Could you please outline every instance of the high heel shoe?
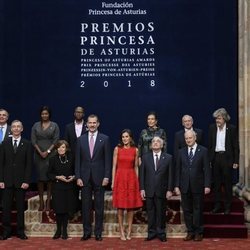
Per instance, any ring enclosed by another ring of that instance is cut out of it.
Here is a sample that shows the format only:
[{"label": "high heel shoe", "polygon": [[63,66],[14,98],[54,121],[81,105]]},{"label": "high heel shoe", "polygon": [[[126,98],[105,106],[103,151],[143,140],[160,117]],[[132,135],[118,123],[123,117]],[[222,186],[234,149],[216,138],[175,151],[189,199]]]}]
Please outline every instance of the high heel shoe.
[{"label": "high heel shoe", "polygon": [[44,209],[44,202],[45,201],[41,200],[39,202],[39,207],[38,211],[43,211]]},{"label": "high heel shoe", "polygon": [[131,232],[128,232],[126,238],[127,240],[131,240]]},{"label": "high heel shoe", "polygon": [[125,237],[124,233],[121,233],[120,239],[123,241],[126,241],[126,237]]},{"label": "high heel shoe", "polygon": [[48,211],[50,211],[51,210],[50,205],[50,200],[46,200],[46,206],[45,210]]},{"label": "high heel shoe", "polygon": [[59,239],[61,236],[61,232],[57,231],[56,232],[52,238],[55,239]]}]

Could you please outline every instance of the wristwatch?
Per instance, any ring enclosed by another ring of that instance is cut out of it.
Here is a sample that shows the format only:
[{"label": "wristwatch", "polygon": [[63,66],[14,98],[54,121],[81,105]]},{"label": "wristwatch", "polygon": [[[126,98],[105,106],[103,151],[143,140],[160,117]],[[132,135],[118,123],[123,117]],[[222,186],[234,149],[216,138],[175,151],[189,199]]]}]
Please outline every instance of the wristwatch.
[{"label": "wristwatch", "polygon": [[51,150],[48,149],[47,152],[49,155],[51,152]]}]

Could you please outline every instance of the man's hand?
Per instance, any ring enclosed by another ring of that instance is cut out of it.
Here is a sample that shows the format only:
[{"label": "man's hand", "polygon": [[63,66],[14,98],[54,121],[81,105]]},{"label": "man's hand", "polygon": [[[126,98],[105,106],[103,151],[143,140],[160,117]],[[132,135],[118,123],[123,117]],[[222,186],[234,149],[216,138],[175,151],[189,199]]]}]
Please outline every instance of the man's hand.
[{"label": "man's hand", "polygon": [[25,190],[29,188],[29,184],[25,183],[22,183],[21,188]]},{"label": "man's hand", "polygon": [[79,187],[83,187],[84,185],[82,179],[78,178],[80,179],[77,179],[77,184]]},{"label": "man's hand", "polygon": [[109,179],[108,178],[104,178],[102,182],[102,186],[107,186],[109,182]]},{"label": "man's hand", "polygon": [[5,188],[5,186],[4,182],[0,182],[0,188],[3,189]]},{"label": "man's hand", "polygon": [[172,193],[171,191],[167,191],[166,196],[167,199],[171,198],[173,194]]},{"label": "man's hand", "polygon": [[204,192],[205,194],[209,194],[210,192],[210,188],[206,187],[205,186]]},{"label": "man's hand", "polygon": [[146,199],[146,195],[145,190],[141,190],[140,192],[142,200],[145,200]]},{"label": "man's hand", "polygon": [[239,164],[234,163],[233,165],[233,169],[237,169],[239,166]]},{"label": "man's hand", "polygon": [[181,193],[179,187],[175,187],[174,192],[177,194],[175,195],[180,195]]}]

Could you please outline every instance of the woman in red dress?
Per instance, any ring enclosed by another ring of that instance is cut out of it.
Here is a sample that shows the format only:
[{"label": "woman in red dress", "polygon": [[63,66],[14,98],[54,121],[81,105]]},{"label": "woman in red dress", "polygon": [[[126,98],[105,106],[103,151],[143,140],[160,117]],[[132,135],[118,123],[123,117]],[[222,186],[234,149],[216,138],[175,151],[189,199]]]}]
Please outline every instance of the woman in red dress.
[{"label": "woman in red dress", "polygon": [[[118,220],[120,231],[121,237],[120,235],[121,240],[130,240],[131,238],[132,225],[134,213],[134,209],[142,207],[142,201],[140,195],[139,189],[138,174],[138,150],[135,145],[131,131],[128,129],[124,129],[121,133],[120,140],[119,144],[115,147],[113,157],[112,187],[113,191],[113,206],[117,208],[118,214]],[[123,223],[125,210],[127,210],[127,219],[128,227],[127,234],[125,237],[125,232]]]}]

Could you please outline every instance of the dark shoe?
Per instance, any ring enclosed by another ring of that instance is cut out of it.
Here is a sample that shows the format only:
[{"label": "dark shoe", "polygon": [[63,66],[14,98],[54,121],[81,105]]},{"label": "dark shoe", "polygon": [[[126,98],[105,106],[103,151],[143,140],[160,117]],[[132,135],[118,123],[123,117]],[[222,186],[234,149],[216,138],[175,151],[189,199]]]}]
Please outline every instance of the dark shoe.
[{"label": "dark shoe", "polygon": [[189,241],[194,239],[194,235],[190,234],[186,234],[188,235],[184,238],[183,237],[183,241]]},{"label": "dark shoe", "polygon": [[210,212],[213,214],[220,213],[220,208],[216,207]]},{"label": "dark shoe", "polygon": [[52,238],[53,239],[59,239],[61,236],[61,232],[56,232]]},{"label": "dark shoe", "polygon": [[203,235],[201,234],[196,234],[194,238],[194,241],[202,241],[203,239]]},{"label": "dark shoe", "polygon": [[103,240],[101,235],[96,235],[95,238],[96,241],[102,241]]},{"label": "dark shoe", "polygon": [[231,209],[226,209],[224,212],[225,215],[229,215],[231,211],[229,210]]},{"label": "dark shoe", "polygon": [[22,240],[27,240],[29,238],[24,234],[18,234],[17,237]]},{"label": "dark shoe", "polygon": [[145,238],[145,241],[150,241],[154,239],[155,238],[156,238],[155,234],[154,236],[147,236],[149,237]]},{"label": "dark shoe", "polygon": [[68,237],[67,233],[66,233],[62,235],[62,239],[67,240],[68,238]]},{"label": "dark shoe", "polygon": [[82,236],[81,241],[85,241],[91,238],[91,235],[83,235],[83,238]]},{"label": "dark shoe", "polygon": [[1,240],[6,240],[12,236],[5,234],[4,233],[1,237]]},{"label": "dark shoe", "polygon": [[166,237],[161,237],[158,239],[162,242],[166,242],[167,241]]}]

